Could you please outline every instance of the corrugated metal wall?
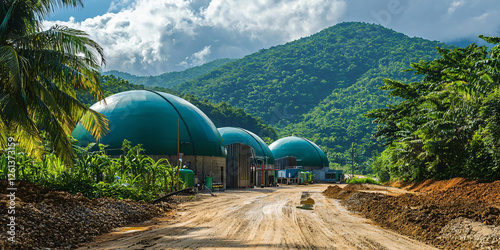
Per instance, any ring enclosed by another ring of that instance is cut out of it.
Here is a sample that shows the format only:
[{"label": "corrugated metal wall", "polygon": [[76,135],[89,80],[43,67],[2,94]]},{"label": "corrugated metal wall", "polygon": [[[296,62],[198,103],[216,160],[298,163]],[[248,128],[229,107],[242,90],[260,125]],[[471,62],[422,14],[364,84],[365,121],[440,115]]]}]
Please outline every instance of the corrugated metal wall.
[{"label": "corrugated metal wall", "polygon": [[254,184],[251,181],[252,152],[250,146],[244,144],[238,143],[233,143],[235,144],[226,145],[227,150],[226,167],[226,186],[229,188],[247,187]]}]

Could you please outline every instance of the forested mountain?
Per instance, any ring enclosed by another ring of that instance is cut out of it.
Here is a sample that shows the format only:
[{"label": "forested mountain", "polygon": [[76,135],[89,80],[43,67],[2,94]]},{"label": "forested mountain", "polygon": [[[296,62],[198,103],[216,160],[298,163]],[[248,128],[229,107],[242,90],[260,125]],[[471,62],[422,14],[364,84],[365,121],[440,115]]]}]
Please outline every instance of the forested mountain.
[{"label": "forested mountain", "polygon": [[236,59],[219,59],[196,67],[190,68],[184,71],[176,72],[170,72],[155,76],[138,76],[127,73],[114,70],[106,72],[104,73],[108,75],[113,75],[120,78],[127,80],[135,84],[143,85],[148,86],[157,86],[162,87],[169,88],[190,80],[194,79],[199,76],[203,75],[225,64],[235,60]]},{"label": "forested mountain", "polygon": [[[226,102],[222,102],[215,104],[207,100],[200,100],[189,94],[184,94],[162,87],[151,87],[133,84],[126,80],[118,78],[113,75],[103,75],[101,86],[106,97],[119,92],[142,89],[149,89],[169,93],[181,97],[190,102],[204,112],[214,123],[218,127],[232,126],[244,128],[259,134],[263,139],[269,142],[273,140],[277,139],[277,133],[275,129],[265,124],[261,118],[255,117],[247,113],[240,108],[234,108]],[[89,106],[97,102],[89,92],[77,92],[77,98],[85,104]]]},{"label": "forested mountain", "polygon": [[238,60],[229,63],[191,81],[178,85],[173,89],[215,102],[225,101],[263,119],[278,128],[280,136],[294,135],[307,137],[320,145],[327,153],[331,162],[342,165],[348,164],[349,150],[355,142],[357,162],[361,164],[371,157],[373,150],[381,151],[369,137],[376,127],[363,115],[368,111],[395,102],[379,89],[383,84],[382,78],[390,78],[405,82],[419,80],[419,77],[403,70],[408,69],[411,62],[438,58],[436,47],[450,47],[443,43],[417,38],[413,38],[378,25],[352,22],[335,25],[311,36],[268,49],[264,49]]}]

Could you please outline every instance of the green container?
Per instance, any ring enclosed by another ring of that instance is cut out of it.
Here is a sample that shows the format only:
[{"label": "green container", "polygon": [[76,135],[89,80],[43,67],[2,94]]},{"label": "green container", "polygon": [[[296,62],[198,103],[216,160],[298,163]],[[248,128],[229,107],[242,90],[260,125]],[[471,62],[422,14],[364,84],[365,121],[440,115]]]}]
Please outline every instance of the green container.
[{"label": "green container", "polygon": [[192,170],[188,169],[180,169],[179,172],[180,178],[185,184],[186,182],[186,187],[194,187],[194,173]]},{"label": "green container", "polygon": [[309,177],[311,174],[310,172],[302,171],[300,172],[299,172],[298,176],[299,180],[299,184],[304,184],[309,183],[308,181]]},{"label": "green container", "polygon": [[212,189],[212,177],[208,176],[206,177],[205,178],[205,185],[210,189]]},{"label": "green container", "polygon": [[298,176],[299,182],[298,184],[304,184],[305,178],[305,172],[299,172]]}]

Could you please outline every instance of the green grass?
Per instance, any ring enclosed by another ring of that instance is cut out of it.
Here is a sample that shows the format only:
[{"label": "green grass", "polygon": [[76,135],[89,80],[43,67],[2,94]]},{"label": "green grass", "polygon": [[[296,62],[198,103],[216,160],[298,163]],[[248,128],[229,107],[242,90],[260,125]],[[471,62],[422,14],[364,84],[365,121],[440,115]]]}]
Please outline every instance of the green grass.
[{"label": "green grass", "polygon": [[370,178],[362,178],[354,177],[356,178],[346,180],[347,183],[352,184],[375,184],[380,185],[380,184],[377,180]]}]

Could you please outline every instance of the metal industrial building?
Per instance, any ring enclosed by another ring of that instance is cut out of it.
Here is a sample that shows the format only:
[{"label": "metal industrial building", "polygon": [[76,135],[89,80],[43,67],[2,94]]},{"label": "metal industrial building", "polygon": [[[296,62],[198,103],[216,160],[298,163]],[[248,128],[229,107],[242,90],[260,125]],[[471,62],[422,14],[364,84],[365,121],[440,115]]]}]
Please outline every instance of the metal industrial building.
[{"label": "metal industrial building", "polygon": [[240,128],[228,127],[224,127],[218,129],[222,137],[227,149],[227,160],[226,162],[227,170],[226,174],[227,178],[227,187],[231,188],[261,186],[265,186],[274,185],[276,181],[274,166],[274,158],[271,151],[263,140],[255,134],[247,130]]},{"label": "metal industrial building", "polygon": [[[100,143],[109,145],[106,152],[110,155],[122,155],[121,147],[124,139],[130,140],[133,145],[142,144],[146,154],[155,159],[166,158],[174,166],[180,161],[177,154],[179,145],[179,151],[182,155],[182,164],[193,170],[195,175],[199,180],[203,180],[207,177],[212,177],[214,184],[221,183],[225,188],[226,161],[224,143],[216,127],[206,115],[195,106],[183,99],[166,93],[148,90],[134,90],[115,94],[106,98],[106,103],[99,101],[90,108],[106,116],[109,120],[110,133],[101,139]],[[82,126],[78,125],[71,135],[79,141],[79,145],[85,146],[96,140]]]}]

